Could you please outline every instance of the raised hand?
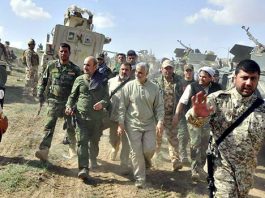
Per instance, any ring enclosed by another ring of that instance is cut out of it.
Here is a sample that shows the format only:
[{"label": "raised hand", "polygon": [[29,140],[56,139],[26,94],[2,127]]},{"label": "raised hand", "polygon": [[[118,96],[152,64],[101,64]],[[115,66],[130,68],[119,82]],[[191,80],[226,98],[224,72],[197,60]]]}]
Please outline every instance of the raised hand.
[{"label": "raised hand", "polygon": [[205,95],[201,90],[200,92],[196,94],[196,95],[191,98],[192,102],[193,110],[196,116],[199,117],[208,117],[213,110],[213,109],[211,106],[210,109],[207,105],[207,95]]}]

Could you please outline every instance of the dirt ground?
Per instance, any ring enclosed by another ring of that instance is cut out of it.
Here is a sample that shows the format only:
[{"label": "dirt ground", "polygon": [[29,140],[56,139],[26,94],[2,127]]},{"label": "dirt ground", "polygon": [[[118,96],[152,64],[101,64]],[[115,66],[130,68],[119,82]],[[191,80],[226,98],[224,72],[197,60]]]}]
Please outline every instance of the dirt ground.
[{"label": "dirt ground", "polygon": [[[122,175],[118,160],[114,161],[110,161],[110,146],[108,140],[108,131],[105,130],[100,142],[100,153],[98,158],[100,165],[98,169],[89,171],[94,180],[86,183],[76,177],[78,172],[76,158],[71,159],[67,158],[68,152],[67,146],[61,143],[65,133],[62,129],[62,120],[58,121],[49,156],[49,162],[44,164],[35,158],[34,154],[37,149],[43,134],[43,128],[45,121],[46,110],[44,106],[39,116],[36,116],[39,107],[37,102],[32,97],[23,94],[23,70],[18,68],[13,71],[11,76],[8,76],[8,80],[6,90],[6,98],[4,110],[9,119],[9,127],[0,144],[0,175],[6,173],[10,178],[4,180],[0,178],[0,197],[57,197],[61,198],[90,197],[96,198],[101,197],[120,198],[133,197],[208,197],[207,185],[205,181],[201,181],[194,185],[190,178],[191,173],[189,168],[185,167],[178,172],[172,172],[167,149],[165,143],[163,147],[162,157],[155,161],[155,169],[148,172],[147,177],[147,188],[138,190],[134,185],[132,173],[126,176]],[[259,156],[259,165],[256,170],[255,181],[254,187],[250,193],[250,197],[265,197],[265,160],[264,158],[265,148]],[[27,170],[15,178],[16,172],[9,172],[10,168],[17,169],[26,166]],[[13,181],[12,185],[4,186],[8,179]],[[21,185],[24,181],[31,181],[26,185]]]}]

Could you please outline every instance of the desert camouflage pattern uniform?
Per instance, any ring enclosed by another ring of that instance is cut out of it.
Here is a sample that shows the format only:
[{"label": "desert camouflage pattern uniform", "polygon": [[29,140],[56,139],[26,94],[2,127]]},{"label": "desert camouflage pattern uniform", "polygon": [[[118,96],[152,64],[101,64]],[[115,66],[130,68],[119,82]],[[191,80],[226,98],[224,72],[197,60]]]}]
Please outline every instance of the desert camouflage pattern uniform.
[{"label": "desert camouflage pattern uniform", "polygon": [[37,92],[38,79],[38,75],[39,57],[38,55],[34,50],[28,49],[23,53],[25,53],[26,61],[26,74],[25,78],[26,82],[25,87],[29,89],[29,90],[33,96],[36,96]]},{"label": "desert camouflage pattern uniform", "polygon": [[[160,90],[163,94],[164,104],[165,113],[164,122],[164,133],[166,134],[168,142],[169,153],[171,160],[173,164],[173,170],[174,168],[174,164],[175,164],[179,163],[180,159],[179,154],[178,130],[176,128],[172,128],[172,123],[173,117],[175,113],[176,106],[183,92],[182,87],[182,79],[179,75],[173,74],[172,82],[168,82],[164,77],[161,77],[154,81],[159,85],[160,89]],[[158,154],[160,151],[161,146],[162,142],[162,136],[157,136],[156,154]]]},{"label": "desert camouflage pattern uniform", "polygon": [[[215,160],[215,166],[214,177],[216,190],[215,197],[230,198],[235,198],[239,197],[242,198],[246,197],[253,184],[253,178],[255,169],[257,165],[257,155],[262,145],[265,133],[265,106],[264,104],[257,108],[235,129],[225,138],[218,148],[218,156]],[[242,97],[234,88],[227,91],[222,91],[216,92],[208,96],[208,103],[214,107],[214,112],[209,119],[214,140],[218,139],[224,131],[227,128],[241,115],[250,107],[252,103],[256,100],[257,96],[253,94],[251,97]],[[187,115],[189,114],[193,111],[189,111]]]}]

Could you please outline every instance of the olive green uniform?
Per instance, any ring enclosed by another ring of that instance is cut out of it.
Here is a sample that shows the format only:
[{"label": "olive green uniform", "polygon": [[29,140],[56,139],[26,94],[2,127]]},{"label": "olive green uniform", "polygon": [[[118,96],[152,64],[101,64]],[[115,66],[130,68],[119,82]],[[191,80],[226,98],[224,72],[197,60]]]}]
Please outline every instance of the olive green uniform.
[{"label": "olive green uniform", "polygon": [[72,90],[67,102],[66,107],[72,108],[76,106],[77,136],[77,142],[78,150],[77,148],[78,159],[78,163],[79,169],[88,168],[88,161],[90,158],[92,162],[95,161],[99,151],[98,143],[102,134],[102,128],[103,109],[97,111],[93,109],[93,105],[99,102],[103,105],[103,108],[107,107],[109,103],[109,96],[108,92],[107,79],[103,78],[105,77],[97,71],[93,74],[92,79],[96,74],[97,78],[97,85],[95,86],[92,81],[87,74],[82,75],[75,80]]},{"label": "olive green uniform", "polygon": [[67,64],[60,64],[59,60],[55,60],[57,61],[52,61],[48,63],[47,67],[42,76],[38,90],[38,97],[43,96],[45,91],[46,87],[48,87],[48,91],[47,98],[48,106],[47,121],[44,129],[45,135],[39,147],[40,150],[50,148],[52,139],[53,138],[54,130],[58,117],[64,117],[67,122],[67,133],[71,143],[71,146],[74,146],[76,142],[75,135],[75,131],[71,121],[71,117],[65,115],[64,110],[65,112],[65,105],[67,101],[68,96],[70,95],[71,89],[75,80],[81,73],[80,68],[71,62]]}]

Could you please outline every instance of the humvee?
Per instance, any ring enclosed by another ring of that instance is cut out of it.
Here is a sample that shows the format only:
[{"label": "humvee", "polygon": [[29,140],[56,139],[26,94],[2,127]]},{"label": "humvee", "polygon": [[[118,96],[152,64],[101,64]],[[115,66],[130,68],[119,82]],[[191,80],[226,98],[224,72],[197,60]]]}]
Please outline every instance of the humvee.
[{"label": "humvee", "polygon": [[[47,63],[51,60],[57,59],[57,51],[58,53],[60,43],[66,43],[70,45],[71,51],[70,60],[77,65],[82,69],[84,59],[88,56],[95,56],[102,52],[104,44],[110,43],[111,39],[100,33],[93,31],[94,24],[93,23],[93,14],[86,9],[82,9],[72,4],[67,10],[64,16],[64,25],[57,24],[52,31],[51,34],[47,34],[46,47],[41,60],[41,64],[43,71],[46,67]],[[88,17],[84,17],[84,15],[88,15]]]}]

